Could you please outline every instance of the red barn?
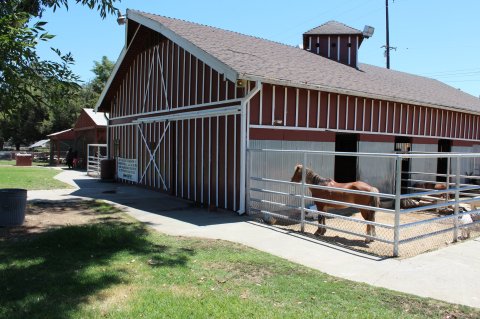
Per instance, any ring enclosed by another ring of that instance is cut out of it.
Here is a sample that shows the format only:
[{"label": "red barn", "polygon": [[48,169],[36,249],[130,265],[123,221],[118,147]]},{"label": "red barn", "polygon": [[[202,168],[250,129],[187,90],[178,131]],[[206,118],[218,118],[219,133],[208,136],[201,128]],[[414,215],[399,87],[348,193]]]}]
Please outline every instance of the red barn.
[{"label": "red barn", "polygon": [[[358,63],[357,53],[364,39],[363,33],[333,20],[303,34],[303,49],[212,27],[132,10],[127,10],[125,46],[96,107],[99,111],[110,112],[108,140],[110,156],[118,159],[117,175],[120,180],[158,189],[207,205],[213,205],[241,212],[245,210],[246,151],[248,147],[370,152],[393,152],[397,150],[430,151],[468,151],[479,144],[480,100],[436,80],[365,64]],[[389,189],[392,182],[384,167],[369,160],[335,157],[320,164],[339,181],[361,177],[372,180],[382,189]],[[434,172],[446,171],[445,163],[438,161],[432,165],[420,162],[412,164]],[[257,170],[268,168],[260,165]]]},{"label": "red barn", "polygon": [[94,110],[90,108],[83,108],[74,126],[73,130],[75,138],[74,144],[72,148],[78,152],[78,155],[80,166],[86,166],[87,150],[88,144],[106,144],[107,116],[109,115],[102,112],[94,112]]}]

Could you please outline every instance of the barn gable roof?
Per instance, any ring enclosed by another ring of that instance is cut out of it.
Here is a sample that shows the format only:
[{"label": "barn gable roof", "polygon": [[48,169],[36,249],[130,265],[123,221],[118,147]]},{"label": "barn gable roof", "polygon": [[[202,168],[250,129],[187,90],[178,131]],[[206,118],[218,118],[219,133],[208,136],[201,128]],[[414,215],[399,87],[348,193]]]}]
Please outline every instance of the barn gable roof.
[{"label": "barn gable roof", "polygon": [[46,136],[53,140],[72,140],[75,138],[73,128],[71,128],[69,129],[57,132],[48,135]]},{"label": "barn gable roof", "polygon": [[94,110],[90,108],[83,108],[74,126],[74,130],[80,130],[99,127],[107,127],[107,121],[105,117],[103,112],[94,112]]},{"label": "barn gable roof", "polygon": [[[474,112],[480,112],[480,99],[433,79],[360,63],[358,69],[353,68],[293,46],[204,25],[133,10],[127,10],[127,17],[160,33],[178,44],[208,64],[231,80],[244,79],[297,87],[304,87],[326,91],[412,104],[459,109]],[[115,69],[97,105],[100,106],[109,84],[115,75]],[[125,48],[121,56],[125,56]],[[121,59],[116,65],[121,64]]]},{"label": "barn gable roof", "polygon": [[[93,121],[97,126],[105,126],[107,125],[107,121],[105,117],[105,113],[103,112],[95,112],[94,109],[89,108],[85,108],[83,109],[87,114]],[[108,112],[107,115],[108,117]]]},{"label": "barn gable roof", "polygon": [[348,26],[342,23],[333,20],[325,23],[306,32],[304,34],[317,35],[362,35],[361,31],[354,28]]}]

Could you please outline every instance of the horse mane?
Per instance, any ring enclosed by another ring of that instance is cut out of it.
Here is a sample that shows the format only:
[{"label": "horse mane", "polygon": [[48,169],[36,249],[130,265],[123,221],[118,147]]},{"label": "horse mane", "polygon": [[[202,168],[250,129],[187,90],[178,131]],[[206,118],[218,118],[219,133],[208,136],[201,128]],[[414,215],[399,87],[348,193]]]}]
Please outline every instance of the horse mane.
[{"label": "horse mane", "polygon": [[325,178],[319,175],[311,169],[307,167],[306,170],[306,180],[311,180],[311,184],[325,186],[333,180],[329,178]]}]

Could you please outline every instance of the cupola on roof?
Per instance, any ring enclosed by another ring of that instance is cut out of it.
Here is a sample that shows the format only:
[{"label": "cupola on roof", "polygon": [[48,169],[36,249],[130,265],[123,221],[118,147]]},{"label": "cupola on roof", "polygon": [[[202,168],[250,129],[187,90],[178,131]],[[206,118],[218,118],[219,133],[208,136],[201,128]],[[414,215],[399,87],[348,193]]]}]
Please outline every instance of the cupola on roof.
[{"label": "cupola on roof", "polygon": [[348,26],[342,23],[332,20],[321,25],[304,33],[311,35],[362,35],[362,32],[359,30]]}]

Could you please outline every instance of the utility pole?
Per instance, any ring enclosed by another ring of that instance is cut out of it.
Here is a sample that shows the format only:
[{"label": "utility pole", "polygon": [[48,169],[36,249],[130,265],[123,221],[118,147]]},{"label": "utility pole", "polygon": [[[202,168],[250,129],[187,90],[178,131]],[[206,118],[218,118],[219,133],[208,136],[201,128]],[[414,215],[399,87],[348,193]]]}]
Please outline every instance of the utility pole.
[{"label": "utility pole", "polygon": [[390,54],[389,35],[389,21],[388,2],[390,0],[387,0],[385,1],[386,5],[386,45],[385,49],[386,55],[386,65],[387,69],[390,69]]},{"label": "utility pole", "polygon": [[385,1],[386,11],[386,45],[382,46],[382,48],[385,48],[386,65],[387,69],[390,69],[390,51],[392,50],[396,50],[396,47],[390,47],[389,34],[389,17],[388,4],[389,0],[387,0]]}]

